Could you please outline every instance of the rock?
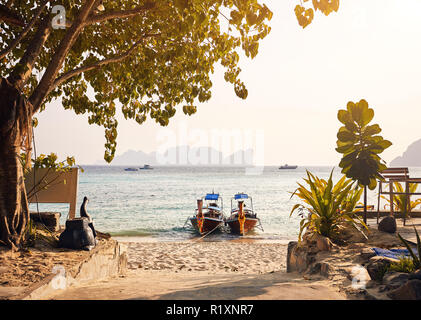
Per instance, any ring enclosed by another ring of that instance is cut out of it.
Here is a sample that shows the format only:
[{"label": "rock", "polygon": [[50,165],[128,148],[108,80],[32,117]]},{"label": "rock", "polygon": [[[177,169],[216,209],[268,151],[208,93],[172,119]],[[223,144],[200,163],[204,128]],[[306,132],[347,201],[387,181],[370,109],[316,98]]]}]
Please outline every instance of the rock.
[{"label": "rock", "polygon": [[381,281],[388,268],[392,262],[398,262],[398,260],[380,256],[375,256],[371,258],[370,259],[366,266],[365,266],[369,274],[371,279],[377,281]]},{"label": "rock", "polygon": [[320,262],[321,267],[320,270],[320,274],[325,277],[328,277],[331,271],[332,271],[332,267],[327,263],[323,263],[325,262],[321,263]]},{"label": "rock", "polygon": [[376,254],[371,248],[363,248],[361,251],[360,256],[364,261],[368,261],[371,258],[377,255]]},{"label": "rock", "polygon": [[397,228],[396,221],[396,219],[392,216],[386,216],[388,217],[384,217],[380,222],[378,226],[378,230],[384,232],[391,233],[395,233]]},{"label": "rock", "polygon": [[288,246],[287,261],[287,272],[304,272],[308,267],[315,259],[315,254],[309,252],[309,248],[302,244],[299,247],[297,241],[292,241],[294,242],[289,242]]},{"label": "rock", "polygon": [[332,243],[329,238],[325,237],[321,235],[317,234],[315,237],[316,243],[318,250],[323,251],[331,251],[332,247]]},{"label": "rock", "polygon": [[418,270],[414,272],[409,274],[409,280],[416,279],[421,280],[421,270]]},{"label": "rock", "polygon": [[415,279],[407,281],[404,285],[403,285],[397,289],[396,289],[392,291],[387,294],[391,299],[398,300],[421,300],[421,280]]},{"label": "rock", "polygon": [[288,243],[287,252],[287,272],[292,272],[292,268],[293,270],[294,268],[291,262],[291,258],[293,250],[298,244],[298,242],[296,241],[291,241]]},{"label": "rock", "polygon": [[393,290],[398,288],[405,284],[408,280],[409,279],[409,275],[408,273],[394,272],[388,271],[384,276],[382,282],[386,285],[386,289],[389,290]]},{"label": "rock", "polygon": [[345,244],[357,244],[366,243],[367,239],[360,231],[355,228],[351,226],[346,226],[346,227],[342,229],[339,235],[338,239],[339,241],[344,243]]}]

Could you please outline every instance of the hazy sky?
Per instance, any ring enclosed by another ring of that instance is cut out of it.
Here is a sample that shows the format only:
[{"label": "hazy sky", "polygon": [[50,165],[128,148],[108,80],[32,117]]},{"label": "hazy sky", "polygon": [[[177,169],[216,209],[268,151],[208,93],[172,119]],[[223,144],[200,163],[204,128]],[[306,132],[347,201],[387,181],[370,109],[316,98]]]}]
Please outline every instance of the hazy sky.
[{"label": "hazy sky", "polygon": [[[264,163],[277,165],[285,163],[303,165],[337,165],[341,156],[335,151],[337,130],[341,126],[336,117],[338,109],[345,108],[348,101],[358,101],[364,97],[375,112],[373,123],[379,123],[383,130],[382,135],[393,142],[393,146],[383,153],[383,157],[387,162],[402,154],[410,143],[421,138],[421,59],[421,0],[341,0],[339,12],[326,17],[318,13],[310,26],[303,30],[296,21],[294,9],[299,0],[265,0],[266,5],[274,12],[271,22],[272,32],[261,43],[258,56],[252,60],[244,58],[240,64],[242,69],[241,78],[246,84],[249,91],[247,101],[237,98],[231,85],[224,82],[222,69],[218,68],[213,77],[213,95],[209,102],[198,105],[198,112],[191,117],[185,116],[180,105],[169,126],[164,129],[151,120],[140,126],[119,116],[117,156],[130,149],[150,152],[162,147],[163,141],[158,138],[173,131],[178,145],[184,141],[180,136],[181,129],[211,137],[211,129],[227,130],[233,128],[253,135],[264,134]],[[64,110],[58,101],[47,106],[46,111],[38,115],[39,125],[35,131],[38,154],[56,152],[62,158],[68,155],[74,155],[78,164],[92,164],[104,157],[104,128],[88,125],[86,116],[77,116],[71,111]],[[197,135],[186,142],[191,145],[201,145]]]}]

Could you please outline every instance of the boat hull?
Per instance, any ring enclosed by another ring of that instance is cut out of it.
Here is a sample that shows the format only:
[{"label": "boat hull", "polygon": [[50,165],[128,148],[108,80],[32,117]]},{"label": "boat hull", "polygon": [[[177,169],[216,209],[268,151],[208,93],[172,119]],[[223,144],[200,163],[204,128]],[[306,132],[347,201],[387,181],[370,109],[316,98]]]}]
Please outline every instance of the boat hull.
[{"label": "boat hull", "polygon": [[202,229],[200,232],[199,227],[199,226],[197,222],[197,217],[193,217],[189,219],[192,225],[197,232],[201,234],[205,234],[212,231],[217,228],[222,226],[224,221],[220,219],[205,217],[204,217]]},{"label": "boat hull", "polygon": [[241,232],[240,223],[238,219],[237,218],[229,219],[226,220],[226,223],[230,228],[231,233],[242,235],[244,235],[255,228],[259,220],[256,218],[252,218],[246,217],[245,221],[244,222],[244,229],[242,234]]}]

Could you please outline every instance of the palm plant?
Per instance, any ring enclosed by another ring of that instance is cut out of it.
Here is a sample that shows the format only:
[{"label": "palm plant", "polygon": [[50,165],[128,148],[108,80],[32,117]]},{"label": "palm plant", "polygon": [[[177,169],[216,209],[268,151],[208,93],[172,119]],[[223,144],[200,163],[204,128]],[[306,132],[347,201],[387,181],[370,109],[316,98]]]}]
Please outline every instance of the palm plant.
[{"label": "palm plant", "polygon": [[[302,184],[298,183],[299,186],[296,191],[292,193],[291,197],[296,196],[300,198],[304,203],[295,204],[291,211],[290,216],[297,210],[301,213],[302,219],[300,223],[299,240],[300,242],[302,234],[305,230],[323,235],[333,240],[337,238],[345,223],[349,223],[364,234],[359,225],[361,225],[367,229],[367,227],[364,223],[355,213],[354,208],[361,196],[362,190],[352,190],[354,183],[351,179],[347,179],[344,175],[334,186],[332,179],[333,169],[328,180],[320,179],[307,170],[307,179],[303,178],[309,188],[304,187]],[[303,211],[308,211],[308,216],[303,215]]]},{"label": "palm plant", "polygon": [[[412,211],[416,207],[421,204],[421,199],[418,199],[414,201],[409,201],[409,206],[408,203],[408,197],[405,193],[403,186],[400,183],[396,182],[393,185],[393,187],[394,191],[401,194],[397,194],[393,195],[393,206],[396,208],[407,218],[407,214]],[[415,193],[417,189],[418,185],[417,183],[411,183],[409,187],[409,193]],[[384,199],[390,204],[390,199],[384,196],[380,196]]]},{"label": "palm plant", "polygon": [[401,241],[408,250],[413,261],[414,269],[416,270],[421,269],[421,243],[419,235],[414,225],[414,228],[417,240],[417,255],[415,254],[410,245],[408,241],[406,240],[398,233],[398,236]]}]

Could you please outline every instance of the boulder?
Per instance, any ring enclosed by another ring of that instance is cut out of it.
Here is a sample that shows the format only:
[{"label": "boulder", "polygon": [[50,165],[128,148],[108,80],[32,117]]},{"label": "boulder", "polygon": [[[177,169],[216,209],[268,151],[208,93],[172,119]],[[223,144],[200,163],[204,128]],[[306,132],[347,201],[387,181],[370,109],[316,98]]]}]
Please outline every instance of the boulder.
[{"label": "boulder", "polygon": [[405,284],[408,280],[409,279],[409,275],[408,273],[394,272],[389,271],[385,273],[385,274],[382,281],[386,286],[387,291],[388,290],[393,290],[398,288]]},{"label": "boulder", "polygon": [[416,279],[421,280],[421,270],[418,270],[414,272],[409,274],[409,280]]},{"label": "boulder", "polygon": [[398,262],[398,260],[385,257],[381,256],[375,256],[371,258],[370,259],[366,266],[365,266],[369,274],[371,279],[377,281],[381,281],[388,268],[392,262]]},{"label": "boulder", "polygon": [[391,233],[395,233],[397,229],[396,220],[393,216],[386,216],[388,217],[384,217],[380,222],[378,226],[378,230],[384,232]]},{"label": "boulder", "polygon": [[307,269],[310,264],[314,262],[315,258],[315,254],[308,251],[308,247],[304,245],[299,246],[296,240],[288,243],[287,264],[287,272],[303,272]]},{"label": "boulder", "polygon": [[367,261],[371,258],[377,255],[376,254],[371,248],[362,248],[360,255],[361,259],[365,261]]},{"label": "boulder", "polygon": [[315,237],[316,245],[317,249],[320,251],[331,251],[333,245],[330,239],[324,236],[318,234],[317,233]]},{"label": "boulder", "polygon": [[387,294],[391,299],[398,300],[421,300],[421,280],[415,279],[414,279],[407,281],[405,284],[398,288],[392,291]]}]

